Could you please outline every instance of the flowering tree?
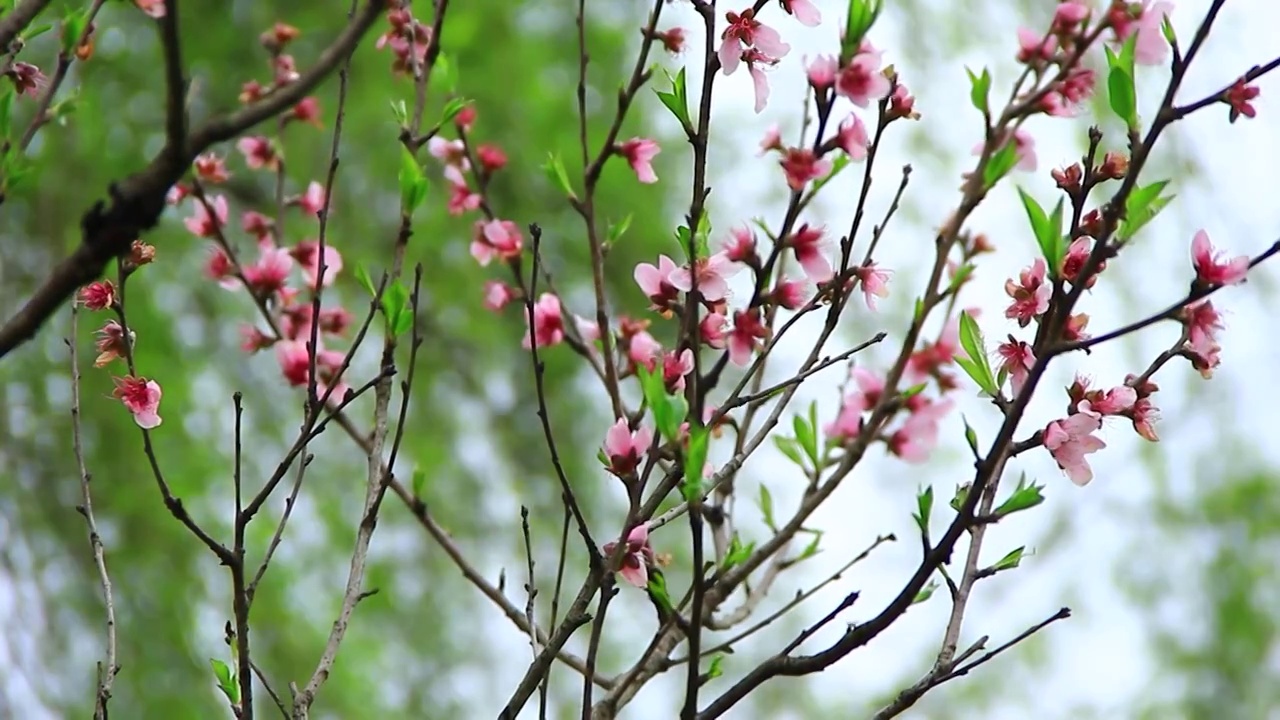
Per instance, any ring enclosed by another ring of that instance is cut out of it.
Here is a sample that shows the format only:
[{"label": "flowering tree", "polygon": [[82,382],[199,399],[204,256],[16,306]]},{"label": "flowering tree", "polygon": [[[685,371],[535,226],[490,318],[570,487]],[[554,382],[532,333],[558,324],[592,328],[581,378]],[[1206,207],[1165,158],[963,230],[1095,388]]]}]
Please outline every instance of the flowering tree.
[{"label": "flowering tree", "polygon": [[[924,287],[903,288],[877,260],[877,247],[909,186],[908,166],[888,207],[871,207],[869,192],[886,135],[922,118],[908,84],[873,43],[881,2],[852,0],[831,18],[808,0],[760,1],[736,10],[691,0],[700,31],[671,24],[667,0],[653,1],[634,63],[604,131],[589,124],[587,6],[578,3],[577,162],[551,151],[541,169],[580,224],[576,237],[551,237],[538,219],[507,216],[493,188],[513,167],[500,138],[483,135],[485,109],[457,94],[446,0],[420,18],[406,2],[352,4],[346,25],[307,68],[293,58],[299,30],[280,22],[263,34],[271,80],[243,83],[240,109],[192,124],[175,0],[136,2],[158,27],[165,60],[165,145],[144,169],[120,183],[83,217],[81,243],[0,328],[0,356],[18,349],[65,303],[100,320],[94,367],[111,374],[115,397],[140,429],[147,465],[168,513],[228,571],[231,600],[224,609],[230,660],[213,659],[214,679],[237,718],[277,708],[285,717],[309,717],[367,597],[371,545],[387,497],[404,507],[482,596],[498,606],[530,643],[531,661],[506,698],[481,709],[514,719],[536,701],[544,717],[553,671],[576,673],[583,717],[613,718],[656,676],[681,673],[680,718],[720,718],[769,681],[821,672],[863,647],[944,586],[952,608],[933,667],[875,715],[895,718],[936,687],[972,671],[1070,612],[1066,608],[994,647],[959,642],[972,589],[980,581],[1019,566],[1021,549],[991,561],[982,544],[1002,518],[1040,506],[1047,484],[1006,478],[1010,462],[1024,453],[1047,452],[1074,486],[1088,485],[1103,423],[1127,422],[1146,441],[1157,442],[1156,375],[1181,358],[1206,379],[1217,368],[1224,322],[1210,297],[1280,250],[1276,243],[1255,256],[1225,256],[1202,230],[1190,232],[1187,294],[1118,328],[1089,334],[1086,296],[1112,262],[1174,197],[1168,181],[1140,177],[1159,140],[1189,114],[1225,107],[1228,122],[1254,117],[1255,81],[1280,64],[1280,57],[1223,82],[1220,92],[1190,100],[1178,93],[1224,2],[1214,1],[1189,41],[1175,37],[1168,2],[1099,5],[1066,0],[1016,38],[1021,74],[998,95],[991,72],[968,70],[977,143],[953,210],[922,259]],[[450,298],[433,297],[422,265],[407,267],[416,218],[430,212],[473,219],[468,252],[492,276],[466,301],[520,317],[543,446],[564,511],[559,551],[549,559],[535,551],[527,507],[510,531],[523,540],[526,581],[518,594],[484,577],[426,499],[427,469],[408,470],[402,456],[419,352],[433,341],[426,310]],[[164,364],[141,364],[146,339],[131,331],[126,291],[146,293],[148,275],[165,272],[164,254],[145,239],[168,205],[207,252],[205,279],[251,301],[241,345],[254,363],[273,363],[304,400],[299,432],[272,470],[257,477],[242,461],[253,448],[240,423],[255,401],[236,392],[230,533],[220,534],[178,497],[153,446],[163,435]],[[986,442],[964,422],[973,464],[944,509],[928,484],[912,510],[922,551],[884,607],[862,608],[856,589],[834,606],[810,611],[803,603],[893,536],[880,536],[825,581],[757,617],[779,577],[818,552],[822,535],[811,519],[872,451],[919,464],[942,442],[941,422],[976,391],[999,428]],[[365,460],[364,494],[336,619],[312,670],[288,679],[255,662],[253,601],[278,549],[290,541],[291,511],[307,489],[307,468],[324,433],[341,433]],[[349,139],[342,135],[351,53],[378,22],[376,46],[413,88],[408,97],[390,99],[399,129],[384,138],[400,155],[398,221],[381,268],[349,267],[327,231]],[[832,28],[832,45],[805,62],[809,87],[803,136],[794,146],[772,131],[759,144],[760,163],[790,190],[783,218],[710,217],[708,168],[716,84],[749,75],[757,113],[770,112],[768,69],[796,59],[785,37],[789,23]],[[626,132],[629,118],[654,99],[674,117],[689,143],[689,204],[668,253],[622,269],[635,283],[619,284],[614,250],[626,241],[631,215],[609,222],[597,194],[606,167],[624,162],[639,184],[657,184],[658,141]],[[6,183],[22,173],[21,152],[56,115],[53,102],[72,62],[92,59],[100,1],[63,19],[57,68],[49,75],[22,57],[20,38],[48,2],[26,0],[0,19],[12,103],[35,102],[33,117],[5,161]],[[599,469],[593,477],[569,474],[548,398],[546,363],[555,355],[576,357],[613,420],[599,428]],[[1027,213],[1029,242],[1007,244],[1026,268],[1006,281],[1003,319],[962,299],[996,248],[969,220],[991,194],[1017,191]],[[1113,138],[1093,126],[1081,161],[1049,171],[1062,195],[1052,201],[1015,188],[1017,174],[1038,172],[1033,126],[1071,120],[1096,91],[1126,130]],[[768,440],[792,461],[806,488],[796,507],[780,508],[762,484],[755,505],[770,535],[751,542],[738,529],[739,472]],[[112,583],[77,424],[73,440],[81,471],[81,502],[104,592],[108,631],[94,711],[105,719],[115,677],[128,661],[117,654]],[[338,89],[327,167],[319,178],[292,176],[280,143],[299,123],[324,124],[313,89],[336,72]],[[1118,381],[1096,384],[1087,377],[1089,349],[1162,323],[1178,328],[1164,352]],[[619,620],[613,599],[633,591],[648,598],[651,639],[623,668],[602,667],[600,645]],[[858,164],[864,173],[846,232],[804,218],[833,177]],[[807,613],[800,634],[757,665],[730,668],[724,654],[783,615]],[[834,349],[843,320],[876,316],[877,300],[897,294],[915,298],[910,321]],[[804,381],[831,368],[848,376],[838,413],[827,419],[791,403]],[[1028,407],[1054,360],[1079,370],[1063,414],[1029,418]],[[560,293],[554,248],[583,244],[590,258],[590,298]],[[802,322],[817,329],[807,356],[775,382],[771,358]],[[223,188],[240,171],[270,177],[275,195],[235,209]],[[593,519],[580,498],[611,475],[618,491],[606,517]],[[353,276],[368,298],[364,306],[331,301],[335,280]],[[1159,107],[1138,108],[1137,81],[1166,83]],[[647,316],[631,317],[612,309],[637,290],[648,300]],[[71,341],[74,415],[81,407],[79,348]],[[535,565],[556,567],[554,587],[538,586]],[[356,361],[366,342],[378,346],[368,373]],[[865,350],[892,345],[888,363],[865,359]],[[656,81],[652,65],[663,52],[672,68]],[[685,58],[692,35],[701,34],[701,58]],[[856,615],[842,632],[822,632],[837,618]],[[263,511],[284,498],[278,517]]]}]

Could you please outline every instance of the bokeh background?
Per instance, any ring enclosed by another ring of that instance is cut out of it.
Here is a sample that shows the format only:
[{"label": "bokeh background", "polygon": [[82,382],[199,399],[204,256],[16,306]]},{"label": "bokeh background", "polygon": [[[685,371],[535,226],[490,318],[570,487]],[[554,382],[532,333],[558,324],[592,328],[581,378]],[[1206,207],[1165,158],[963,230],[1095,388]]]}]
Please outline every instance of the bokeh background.
[{"label": "bokeh background", "polygon": [[[1208,383],[1179,361],[1160,374],[1161,443],[1148,445],[1121,423],[1108,428],[1090,486],[1074,488],[1041,451],[1012,467],[1046,484],[1047,504],[1003,523],[987,536],[990,561],[1023,544],[1036,552],[1018,569],[979,584],[962,640],[1009,638],[1067,604],[1075,617],[925,699],[908,718],[1274,718],[1280,705],[1280,591],[1276,421],[1275,270],[1266,267],[1215,301],[1228,312],[1222,367]],[[484,271],[467,255],[468,221],[445,215],[439,182],[417,223],[408,256],[425,267],[424,346],[399,473],[422,469],[431,508],[478,568],[524,606],[519,506],[531,508],[540,587],[550,588],[562,512],[539,429],[519,314],[494,315],[480,305]],[[82,519],[70,431],[69,311],[50,323],[35,342],[0,363],[0,718],[56,718],[87,713],[104,635],[100,594]],[[81,319],[85,449],[115,590],[122,666],[111,708],[127,718],[227,718],[207,661],[228,656],[221,633],[231,605],[228,574],[163,510],[130,416],[111,398],[108,373],[90,369],[92,320]],[[171,211],[151,235],[159,260],[132,279],[129,307],[141,371],[165,386],[157,455],[176,492],[215,535],[230,536],[233,391],[246,393],[246,477],[266,477],[295,433],[302,396],[282,383],[273,357],[242,354],[238,327],[255,319],[250,301],[200,277],[208,247],[182,229],[183,212]],[[494,715],[523,673],[528,641],[463,579],[402,506],[389,499],[375,539],[368,585],[381,591],[362,603],[315,717],[475,719]],[[893,341],[922,282],[933,230],[951,210],[981,124],[968,102],[964,66],[989,68],[1003,93],[1015,76],[1016,27],[1043,27],[1055,3],[901,0],[891,4],[871,37],[916,96],[921,121],[891,128],[871,194],[872,218],[883,213],[905,162],[914,166],[903,209],[886,234],[880,261],[895,272],[891,297],[876,315],[857,310],[836,345],[849,346],[884,328]],[[587,251],[581,225],[537,167],[556,151],[576,173],[574,3],[476,0],[451,4],[443,47],[459,68],[459,92],[477,103],[476,139],[500,144],[512,161],[491,188],[499,215],[546,228],[545,256],[569,305],[587,315]],[[102,10],[95,58],[72,69],[77,107],[65,125],[46,128],[31,147],[36,173],[0,209],[0,306],[10,313],[78,239],[78,217],[114,180],[143,165],[162,143],[162,72],[154,27],[126,2]],[[1255,119],[1227,125],[1225,107],[1213,107],[1173,127],[1148,167],[1147,180],[1170,178],[1178,198],[1109,269],[1084,306],[1097,333],[1143,316],[1180,296],[1190,278],[1189,240],[1201,227],[1232,254],[1260,252],[1280,235],[1278,103],[1267,78]],[[969,475],[958,412],[944,423],[943,446],[925,467],[872,456],[813,520],[824,532],[821,554],[785,574],[761,614],[827,575],[881,533],[901,537],[782,622],[739,647],[703,694],[711,698],[854,588],[864,593],[846,620],[873,616],[916,565],[911,516],[916,490],[931,483],[943,499]],[[254,656],[280,689],[311,674],[339,605],[363,490],[363,458],[337,431],[321,444],[288,534],[254,605]],[[801,56],[835,51],[840,0],[816,0],[826,22],[811,30],[767,8],[793,51],[771,75],[772,102],[756,116],[746,73],[718,80],[710,210],[717,235],[755,216],[777,226],[786,192],[775,162],[755,157],[756,142],[772,122],[795,138],[804,90]],[[412,94],[369,40],[355,54],[330,240],[352,265],[385,266],[396,227],[398,141],[389,102]],[[949,606],[943,593],[909,611],[889,632],[820,677],[775,680],[729,714],[735,718],[863,717],[926,670],[937,650]],[[305,67],[344,22],[346,0],[253,2],[184,5],[183,28],[197,117],[233,106],[242,81],[269,78],[256,34],[282,19],[304,31],[293,52]],[[623,134],[659,137],[658,185],[641,187],[621,163],[606,170],[597,205],[606,220],[633,219],[607,264],[614,308],[640,316],[645,301],[630,279],[635,262],[676,251],[671,236],[688,198],[689,151],[655,97],[645,91]],[[566,348],[546,353],[552,415],[569,470],[598,535],[622,521],[618,488],[592,461],[608,420],[601,394]],[[1196,100],[1275,55],[1275,9],[1265,0],[1230,1],[1179,97]],[[984,308],[983,328],[994,339],[1015,328],[1002,320],[1002,281],[1036,255],[1012,183],[997,191],[970,222],[1001,250],[980,266],[965,304]],[[645,2],[590,9],[592,143],[599,145],[618,84],[633,61]],[[1111,386],[1141,368],[1177,335],[1163,325],[1085,357],[1064,358],[1029,413],[1024,433],[1062,414],[1062,387],[1077,370]],[[765,481],[781,513],[793,507],[804,482],[768,445],[743,470],[738,521],[747,540],[765,531],[749,499]],[[1048,203],[1054,193],[1048,170],[1079,158],[1090,117],[1033,121],[1040,170],[1013,178]],[[609,673],[626,669],[653,629],[647,600],[626,588],[612,606],[600,665]],[[290,127],[285,140],[291,193],[320,178],[327,162],[337,82],[318,91],[326,128]],[[846,171],[805,219],[848,227],[861,173]],[[675,717],[682,678],[656,679],[622,714],[637,719]],[[248,171],[227,147],[237,177],[228,192],[235,212],[256,207],[272,195],[270,177]],[[814,377],[796,400],[835,414],[840,369]],[[577,717],[578,678],[560,667],[552,684],[557,717]],[[983,439],[994,433],[994,412],[966,391],[958,405]],[[670,582],[683,591],[684,537],[670,530],[653,536],[658,550],[675,554]],[[1185,43],[1209,6],[1204,0],[1178,3],[1172,23]],[[1155,107],[1168,70],[1144,67],[1139,76],[1141,108]],[[803,326],[771,368],[779,379],[807,352]],[[361,313],[364,294],[348,272],[330,297]],[[32,42],[22,58],[52,68],[55,32]],[[690,6],[672,3],[661,26],[698,27]],[[1120,128],[1097,106],[1090,110],[1117,149]],[[702,52],[695,32],[685,57],[657,59],[673,70]],[[274,524],[267,518],[254,527],[254,546],[264,547]],[[287,232],[296,238],[314,230],[293,215]],[[371,372],[375,358],[363,353],[357,370]],[[889,345],[865,361],[887,363]],[[20,128],[31,102],[16,103]],[[443,102],[434,91],[428,121]],[[367,401],[353,415],[367,425]]]}]

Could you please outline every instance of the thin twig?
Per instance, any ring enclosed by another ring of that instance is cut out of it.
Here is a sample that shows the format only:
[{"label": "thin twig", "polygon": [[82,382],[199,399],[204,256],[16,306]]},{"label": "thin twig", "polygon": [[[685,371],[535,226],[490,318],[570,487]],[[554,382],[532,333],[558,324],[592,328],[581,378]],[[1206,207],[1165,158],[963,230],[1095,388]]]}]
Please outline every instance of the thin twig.
[{"label": "thin twig", "polygon": [[90,545],[103,593],[106,618],[106,643],[104,663],[99,663],[94,710],[94,720],[107,720],[109,702],[115,677],[119,671],[117,660],[117,645],[115,612],[112,585],[106,566],[104,545],[98,531],[92,505],[90,485],[92,480],[85,461],[81,436],[80,382],[81,378],[78,363],[77,342],[78,332],[78,310],[73,302],[70,336],[66,341],[69,349],[72,369],[72,405],[71,409],[74,451],[79,468],[82,503],[76,509],[85,519],[88,528]]}]

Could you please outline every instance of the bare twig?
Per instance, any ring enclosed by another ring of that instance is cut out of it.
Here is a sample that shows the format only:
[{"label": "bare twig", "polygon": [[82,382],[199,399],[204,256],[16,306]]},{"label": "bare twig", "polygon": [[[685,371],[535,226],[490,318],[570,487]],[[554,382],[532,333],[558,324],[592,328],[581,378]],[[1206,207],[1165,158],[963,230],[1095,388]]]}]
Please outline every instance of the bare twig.
[{"label": "bare twig", "polygon": [[66,342],[70,351],[72,371],[72,403],[73,439],[74,451],[79,468],[82,504],[75,509],[84,517],[88,527],[90,545],[103,593],[106,616],[106,643],[104,663],[99,663],[94,710],[94,720],[107,720],[109,702],[115,677],[119,671],[117,660],[117,645],[115,612],[112,585],[106,566],[104,546],[96,525],[92,504],[90,485],[92,479],[86,465],[81,438],[80,375],[77,349],[78,311],[73,302],[70,336]]}]

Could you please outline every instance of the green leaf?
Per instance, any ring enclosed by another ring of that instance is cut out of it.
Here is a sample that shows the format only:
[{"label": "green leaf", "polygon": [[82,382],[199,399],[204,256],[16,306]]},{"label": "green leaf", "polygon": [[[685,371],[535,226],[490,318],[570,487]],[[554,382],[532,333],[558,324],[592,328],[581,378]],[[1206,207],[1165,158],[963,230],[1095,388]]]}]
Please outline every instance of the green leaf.
[{"label": "green leaf", "polygon": [[62,51],[69,56],[75,51],[78,42],[88,23],[88,8],[69,12],[62,21],[62,32],[61,43]]},{"label": "green leaf", "polygon": [[797,444],[806,454],[813,463],[813,467],[817,467],[819,458],[817,440],[814,429],[803,416],[797,415],[793,417],[793,427]]},{"label": "green leaf", "polygon": [[708,454],[710,431],[708,427],[695,423],[690,423],[688,447],[685,454],[684,471],[684,481],[681,486],[681,490],[686,501],[692,501],[696,498],[701,496],[702,486],[702,476]]},{"label": "green leaf", "polygon": [[659,571],[650,571],[648,586],[648,591],[656,602],[668,613],[672,612],[673,608],[667,588],[664,575]]},{"label": "green leaf", "polygon": [[966,262],[958,268],[952,277],[948,289],[948,293],[956,293],[970,277],[975,269],[975,265],[970,262]]},{"label": "green leaf", "polygon": [[1167,179],[1144,186],[1135,188],[1130,194],[1126,201],[1125,217],[1117,234],[1118,240],[1122,242],[1130,240],[1143,227],[1156,217],[1176,195],[1161,197],[1161,193],[1169,183]]},{"label": "green leaf", "polygon": [[386,321],[387,331],[394,336],[401,334],[400,328],[405,327],[403,318],[407,316],[409,325],[412,325],[413,315],[409,308],[409,290],[398,280],[392,282],[385,291],[382,298],[382,308]]},{"label": "green leaf", "polygon": [[685,421],[688,411],[687,400],[681,395],[668,395],[660,372],[650,371],[641,365],[637,368],[646,402],[653,413],[655,425],[661,437],[671,440],[678,436],[680,425]]},{"label": "green leaf", "polygon": [[922,492],[917,495],[917,512],[913,515],[918,527],[923,534],[927,534],[930,517],[934,499],[934,493],[931,485]]},{"label": "green leaf", "polygon": [[905,400],[919,394],[928,388],[928,383],[927,382],[914,385],[908,388],[901,393],[902,398]]},{"label": "green leaf", "polygon": [[630,226],[633,218],[632,214],[629,213],[616,223],[609,223],[606,234],[608,244],[613,246],[626,233]]},{"label": "green leaf", "polygon": [[222,692],[232,704],[239,704],[240,700],[240,690],[233,672],[229,665],[222,661],[211,657],[209,661],[212,668],[219,688]]},{"label": "green leaf", "polygon": [[423,169],[412,152],[407,147],[401,146],[401,160],[399,174],[399,183],[402,212],[411,216],[425,199],[428,185]]},{"label": "green leaf", "polygon": [[426,476],[424,471],[420,468],[415,468],[412,477],[411,487],[414,497],[421,498],[425,486]]},{"label": "green leaf", "polygon": [[1021,188],[1017,188],[1019,193],[1038,245],[1046,262],[1050,276],[1058,278],[1067,247],[1062,230],[1063,214],[1063,202],[1060,198],[1052,214],[1048,215],[1033,197]]},{"label": "green leaf", "polygon": [[401,99],[399,100],[389,101],[393,115],[399,126],[404,127],[408,125],[409,121],[407,106],[405,100]]},{"label": "green leaf", "polygon": [[937,587],[937,582],[931,579],[928,584],[920,590],[912,601],[912,605],[918,604],[927,601],[934,593]]},{"label": "green leaf", "polygon": [[406,305],[397,316],[392,326],[392,331],[395,337],[403,336],[407,332],[413,327],[415,316],[411,306]]},{"label": "green leaf", "polygon": [[797,562],[807,559],[814,556],[820,552],[819,544],[823,535],[823,531],[811,531],[813,535],[813,539],[800,554],[797,558]]},{"label": "green leaf", "polygon": [[1162,33],[1167,42],[1173,47],[1177,48],[1177,39],[1175,31],[1171,23],[1169,16],[1166,14],[1163,18],[1161,26]]},{"label": "green leaf", "polygon": [[725,655],[722,653],[714,656],[711,661],[706,674],[708,680],[714,679],[723,675],[723,669],[722,667]]},{"label": "green leaf", "polygon": [[458,97],[451,97],[445,104],[443,108],[440,124],[445,124],[453,120],[470,102],[464,98]]},{"label": "green leaf", "polygon": [[954,496],[949,502],[950,507],[959,513],[967,497],[972,484],[966,483],[957,487]]},{"label": "green leaf", "polygon": [[755,550],[756,543],[754,542],[744,545],[741,542],[739,537],[736,532],[732,538],[723,563],[724,570],[727,570],[747,560]]},{"label": "green leaf", "polygon": [[792,438],[775,435],[772,438],[776,446],[785,456],[802,469],[805,467],[801,450],[796,440]]},{"label": "green leaf", "polygon": [[24,42],[30,43],[29,42],[52,29],[54,25],[51,23],[45,23],[26,31],[21,36]]},{"label": "green leaf", "polygon": [[1134,62],[1137,33],[1132,33],[1122,46],[1119,56],[1108,47],[1104,46],[1109,69],[1107,81],[1110,107],[1120,120],[1124,121],[1129,130],[1136,130],[1138,126],[1136,89],[1134,78]]},{"label": "green leaf", "polygon": [[989,159],[983,171],[983,190],[989,191],[1014,168],[1018,161],[1016,141],[1011,140],[1002,145],[999,149],[995,151]]},{"label": "green leaf", "polygon": [[810,198],[815,195],[828,183],[852,163],[848,155],[843,153],[834,154],[831,171],[825,176],[814,183],[809,193]]},{"label": "green leaf", "polygon": [[978,447],[978,439],[975,431],[968,422],[966,417],[962,415],[962,419],[964,423],[964,431],[966,442],[975,456],[979,456],[980,454]]},{"label": "green leaf", "polygon": [[369,294],[372,297],[377,294],[376,289],[367,269],[363,263],[357,263],[354,272],[356,278],[361,285]]},{"label": "green leaf", "polygon": [[7,137],[11,129],[11,113],[13,101],[16,92],[9,90],[0,97],[0,137]]},{"label": "green leaf", "polygon": [[847,65],[849,60],[856,54],[864,38],[876,21],[883,5],[883,0],[850,0],[846,19],[839,65],[843,67]]},{"label": "green leaf", "polygon": [[764,523],[772,531],[776,532],[776,526],[774,518],[774,509],[773,500],[770,492],[765,484],[761,483],[758,504],[762,513]]},{"label": "green leaf", "polygon": [[436,86],[444,95],[452,95],[456,94],[458,82],[458,66],[452,57],[441,51],[436,59],[430,79],[431,84]]},{"label": "green leaf", "polygon": [[992,573],[1015,568],[1019,566],[1020,562],[1024,557],[1025,546],[1021,546],[1007,554],[990,567]]},{"label": "green leaf", "polygon": [[1012,494],[995,509],[994,513],[999,519],[1014,513],[1032,508],[1044,502],[1045,498],[1042,493],[1045,486],[1027,482],[1025,474],[1022,474]]},{"label": "green leaf", "polygon": [[976,323],[966,310],[961,312],[959,335],[961,345],[968,357],[956,356],[955,360],[984,392],[994,397],[999,393],[985,350],[983,337]]},{"label": "green leaf", "polygon": [[985,115],[989,112],[989,94],[992,80],[988,69],[984,67],[981,76],[976,75],[973,71],[965,67],[971,83],[970,99],[973,106]]},{"label": "green leaf", "polygon": [[567,198],[573,200],[577,198],[573,190],[562,160],[557,153],[548,153],[548,157],[542,168],[544,172],[553,185],[561,190]]},{"label": "green leaf", "polygon": [[686,71],[683,66],[674,77],[668,72],[663,70],[671,84],[671,91],[654,90],[661,101],[682,125],[686,132],[691,132],[693,128],[688,111],[688,103],[686,77]]}]

